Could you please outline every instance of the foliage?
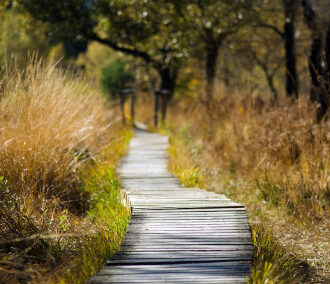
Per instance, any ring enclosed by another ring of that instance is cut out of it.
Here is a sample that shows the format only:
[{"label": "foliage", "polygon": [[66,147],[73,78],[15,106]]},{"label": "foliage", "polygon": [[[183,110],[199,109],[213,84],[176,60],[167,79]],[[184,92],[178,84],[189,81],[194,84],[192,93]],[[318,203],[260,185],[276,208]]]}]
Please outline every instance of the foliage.
[{"label": "foliage", "polygon": [[108,61],[113,61],[119,57],[116,53],[107,47],[99,43],[95,42],[90,42],[85,53],[81,53],[75,63],[78,67],[84,71],[84,75],[89,79],[93,81],[98,84],[100,84],[101,80],[102,73],[102,69]]},{"label": "foliage", "polygon": [[[116,211],[118,203],[108,204],[106,199],[115,200],[118,185],[112,168],[99,167],[94,181],[87,190],[85,179],[79,174],[86,165],[98,167],[96,154],[102,147],[118,138],[118,126],[114,126],[117,116],[104,107],[105,101],[98,97],[90,86],[52,66],[31,65],[26,61],[27,53],[38,53],[45,57],[49,54],[57,59],[70,55],[77,56],[76,49],[84,51],[88,41],[89,47],[85,54],[80,54],[77,65],[99,81],[103,64],[120,57],[115,68],[105,67],[106,80],[119,89],[129,78],[118,80],[127,71],[119,62],[136,59],[134,64],[143,68],[142,76],[144,83],[150,79],[149,66],[161,77],[160,89],[180,86],[180,98],[174,95],[174,109],[167,125],[177,128],[172,133],[176,147],[172,152],[176,165],[172,168],[188,186],[207,186],[218,189],[247,206],[251,218],[269,228],[273,239],[278,238],[288,252],[298,253],[298,259],[307,258],[310,265],[325,270],[324,243],[328,231],[329,191],[329,125],[326,114],[329,103],[329,34],[328,1],[301,1],[302,8],[296,0],[273,1],[263,0],[220,1],[116,0],[66,0],[60,1],[38,0],[6,0],[0,2],[0,103],[0,164],[1,235],[24,241],[0,248],[0,254],[12,254],[12,258],[0,260],[1,265],[7,269],[21,282],[28,281],[25,270],[27,263],[37,279],[75,249],[79,242],[76,236],[50,237],[47,233],[62,234],[81,233],[83,226],[90,226],[98,232],[89,221],[97,218],[84,219],[86,212],[108,212],[113,204],[120,224],[124,217]],[[291,36],[296,41],[297,68],[301,97],[298,101],[282,100],[285,85],[282,79],[291,75],[285,65],[285,26],[293,21],[297,30]],[[261,237],[268,258],[264,266],[255,266],[256,281],[288,280],[296,270],[288,264],[290,276],[285,275],[285,265],[278,264],[277,252],[282,250],[266,237]],[[85,238],[86,242],[95,243],[100,247],[84,246],[84,275],[89,275],[88,266],[110,254],[106,243],[111,243],[112,233]],[[206,77],[211,83],[217,73],[216,79],[232,89],[223,89],[221,84],[215,86],[215,100],[200,102],[205,93],[201,89]],[[150,106],[150,95],[142,94],[139,98],[139,117],[147,121],[152,119],[151,108],[145,109],[141,104]],[[312,95],[322,108],[322,115],[317,116],[321,124],[316,125],[313,120],[316,107],[305,99],[312,84]],[[19,66],[29,65],[27,69],[7,70],[10,65],[3,59],[13,54]],[[102,194],[95,193],[97,186],[105,178],[111,181]],[[285,13],[285,5],[289,2],[295,4],[294,17]],[[121,52],[119,55],[101,48],[97,43]],[[270,100],[267,83],[273,92],[274,100]],[[157,87],[154,80],[151,84],[153,92]],[[184,96],[192,90],[191,99]],[[123,60],[123,54],[132,56]]]},{"label": "foliage", "polygon": [[220,49],[228,39],[238,32],[238,30],[247,24],[252,22],[251,17],[255,15],[253,7],[253,1],[214,1],[171,1],[178,16],[182,18],[184,29],[181,28],[182,32],[190,35],[190,39],[193,44],[190,52],[194,54],[197,58],[204,59],[206,81],[207,81],[205,93],[207,98],[211,97],[213,94],[214,81],[216,77],[217,63]]},{"label": "foliage", "polygon": [[297,256],[291,253],[281,246],[280,243],[273,238],[269,231],[259,225],[253,225],[252,230],[253,230],[252,234],[254,246],[253,266],[250,279],[249,279],[248,283],[252,284],[271,283],[295,283],[299,281],[306,281],[307,276],[310,272],[311,268],[307,263],[298,259]]},{"label": "foliage", "polygon": [[[258,260],[254,262],[252,281],[258,284],[267,279],[270,283],[302,281],[300,277],[316,283],[325,279],[328,270],[326,262],[327,248],[325,241],[328,233],[329,187],[329,123],[318,125],[310,118],[314,109],[305,98],[287,107],[287,100],[276,106],[264,101],[236,92],[234,98],[224,95],[221,101],[214,101],[207,117],[200,111],[206,106],[190,101],[178,102],[170,114],[171,136],[171,170],[181,178],[185,172],[192,168],[198,169],[198,175],[203,176],[203,186],[224,194],[245,205],[248,211],[250,221],[268,229],[269,233],[260,232],[257,242],[262,248],[262,253],[254,256]],[[286,116],[280,116],[285,109]],[[281,242],[281,246],[274,245]],[[315,275],[315,268],[319,274]],[[307,263],[303,262],[308,257]]]},{"label": "foliage", "polygon": [[32,1],[20,0],[18,1],[33,17],[49,24],[50,31],[56,36],[60,38],[66,38],[71,37],[97,41],[119,51],[141,58],[161,72],[163,68],[169,68],[172,72],[176,72],[186,54],[186,50],[182,49],[181,41],[184,41],[185,35],[180,32],[178,28],[178,19],[170,12],[174,9],[165,1],[160,2],[136,0],[129,3],[125,1],[112,1],[110,2],[102,0],[96,1],[76,1],[66,0],[60,3],[50,2],[45,0],[41,1]]},{"label": "foliage", "polygon": [[123,153],[129,136],[129,131],[121,132],[114,110],[109,112],[105,100],[80,78],[69,74],[54,66],[32,59],[23,72],[17,67],[8,68],[3,77],[1,92],[0,117],[1,130],[0,167],[0,280],[14,283],[39,282],[75,273],[82,282],[96,270],[106,258],[117,249],[127,223],[128,214],[121,204],[118,183],[114,173],[114,167]]},{"label": "foliage", "polygon": [[25,14],[14,8],[5,10],[0,8],[0,60],[1,68],[4,68],[5,62],[8,58],[12,58],[21,66],[25,66],[27,61],[28,54],[32,55],[32,54],[36,53],[41,57],[46,57],[50,48],[49,40],[46,38],[44,25],[39,22],[33,21]]},{"label": "foliage", "polygon": [[[91,209],[87,212],[88,216],[84,220],[85,225],[89,224],[93,224],[94,230],[81,237],[80,242],[83,244],[77,250],[75,254],[70,256],[71,269],[67,269],[65,265],[60,265],[50,281],[53,283],[83,283],[97,273],[107,260],[111,258],[118,251],[129,221],[129,212],[123,205],[121,201],[119,182],[114,171],[114,162],[117,163],[125,148],[130,137],[130,133],[121,133],[126,136],[124,141],[114,144],[102,154],[106,162],[88,169],[83,172],[84,186],[84,190],[90,193],[90,203]],[[112,154],[112,156],[107,155]]]},{"label": "foliage", "polygon": [[111,62],[107,65],[102,68],[101,83],[104,93],[110,93],[112,97],[117,97],[122,89],[126,87],[130,87],[134,81],[134,75],[125,68],[126,66],[125,61],[121,59],[118,59]]}]

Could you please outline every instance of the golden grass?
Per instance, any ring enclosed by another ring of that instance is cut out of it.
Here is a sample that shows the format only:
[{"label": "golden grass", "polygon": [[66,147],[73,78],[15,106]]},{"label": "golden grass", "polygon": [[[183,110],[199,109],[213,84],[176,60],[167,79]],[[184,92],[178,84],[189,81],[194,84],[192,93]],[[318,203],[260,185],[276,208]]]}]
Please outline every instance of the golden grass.
[{"label": "golden grass", "polygon": [[[198,100],[189,99],[176,102],[169,114],[169,123],[171,127],[171,170],[179,176],[186,172],[196,172],[203,185],[209,189],[223,193],[246,206],[252,223],[268,229],[273,241],[282,252],[269,260],[274,262],[268,263],[268,274],[273,284],[279,281],[297,282],[306,277],[311,281],[319,281],[324,280],[329,272],[329,246],[326,238],[329,233],[330,161],[330,125],[327,121],[319,125],[314,122],[315,108],[305,97],[296,102],[283,100],[275,104],[266,100],[251,97],[248,92],[235,92],[227,93],[223,91],[224,95],[207,106]],[[257,270],[261,268],[255,265],[253,283],[263,283]],[[268,243],[266,235],[260,237],[258,243]],[[295,261],[282,261],[291,253]],[[298,267],[306,260],[303,271]]]},{"label": "golden grass", "polygon": [[77,169],[80,165],[79,154],[87,149],[93,153],[104,141],[100,141],[106,131],[110,132],[111,113],[105,107],[104,101],[88,86],[80,82],[78,78],[71,78],[53,65],[43,65],[40,61],[29,65],[21,74],[19,70],[9,71],[4,79],[4,88],[0,105],[1,145],[0,157],[1,163],[1,174],[8,183],[16,185],[9,190],[35,192],[43,192],[53,195],[64,196],[71,193],[70,185]]},{"label": "golden grass", "polygon": [[[195,113],[187,110],[186,114],[194,120],[185,119],[185,125],[179,128],[179,135],[183,136],[187,144],[196,137],[193,153],[197,157],[200,151],[207,155],[208,166],[213,164],[217,170],[221,170],[234,177],[242,177],[255,180],[261,198],[275,206],[281,206],[303,222],[316,221],[325,217],[328,211],[330,160],[330,126],[328,122],[318,125],[313,122],[313,109],[305,99],[290,105],[287,101],[277,106],[263,106],[262,110],[257,110],[256,102],[245,100],[241,101],[238,97],[235,103],[226,101],[218,102],[218,108],[214,106],[213,115],[214,119],[205,117],[200,110],[201,106],[195,108]],[[174,118],[177,122],[177,110]],[[202,175],[204,170],[200,167]]]},{"label": "golden grass", "polygon": [[[31,61],[23,71],[11,66],[0,77],[0,240],[0,278],[7,283],[23,283],[34,279],[38,282],[51,279],[62,264],[67,268],[82,259],[86,262],[94,255],[103,253],[109,257],[109,251],[116,249],[114,243],[120,242],[128,216],[120,203],[119,188],[114,172],[114,166],[124,151],[128,139],[120,140],[128,135],[129,131],[122,132],[115,110],[110,110],[105,101],[94,89],[80,78],[69,74],[54,65],[44,63],[32,58]],[[95,177],[96,181],[88,183],[84,177],[88,171],[90,180]],[[80,274],[80,283],[84,277],[90,276],[90,272]],[[99,264],[96,260],[88,269],[95,269]],[[89,254],[90,258],[82,256],[88,250],[94,252]],[[102,214],[107,216],[107,221],[101,218]],[[104,261],[104,257],[95,257],[100,261]],[[66,275],[74,272],[69,269]]]}]

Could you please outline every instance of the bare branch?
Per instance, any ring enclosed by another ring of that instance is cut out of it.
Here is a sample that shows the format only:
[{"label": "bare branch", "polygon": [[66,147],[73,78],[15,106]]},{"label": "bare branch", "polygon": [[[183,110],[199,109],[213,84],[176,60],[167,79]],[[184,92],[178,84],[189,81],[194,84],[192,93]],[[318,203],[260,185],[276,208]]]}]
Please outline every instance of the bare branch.
[{"label": "bare branch", "polygon": [[97,34],[93,33],[88,33],[84,35],[88,38],[88,39],[93,40],[106,45],[112,48],[117,51],[118,51],[143,59],[147,63],[151,63],[157,68],[161,66],[161,64],[153,59],[148,53],[135,48],[133,48],[121,46],[111,40],[99,37]]},{"label": "bare branch", "polygon": [[279,29],[275,26],[270,24],[262,23],[258,23],[260,24],[256,24],[255,27],[258,28],[264,28],[273,30],[275,32],[283,38],[285,37],[285,36],[284,32]]}]

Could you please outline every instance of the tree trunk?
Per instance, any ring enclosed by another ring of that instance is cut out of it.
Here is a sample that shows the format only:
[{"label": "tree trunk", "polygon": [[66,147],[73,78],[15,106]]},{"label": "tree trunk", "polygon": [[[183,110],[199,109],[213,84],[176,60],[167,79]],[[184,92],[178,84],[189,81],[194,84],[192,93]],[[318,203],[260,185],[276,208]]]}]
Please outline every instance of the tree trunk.
[{"label": "tree trunk", "polygon": [[252,56],[253,58],[263,71],[265,75],[268,85],[274,97],[274,101],[277,101],[278,97],[278,93],[276,88],[274,84],[274,77],[276,73],[276,68],[275,70],[271,72],[268,67],[266,63],[261,60],[257,55],[255,51],[255,50],[252,49],[251,52],[252,52]]},{"label": "tree trunk", "polygon": [[275,87],[273,77],[272,75],[267,74],[267,72],[265,72],[266,74],[267,81],[270,89],[273,94],[274,98],[275,103],[276,102],[278,98],[278,93],[276,88]]},{"label": "tree trunk", "polygon": [[[162,95],[161,106],[161,118],[163,122],[166,118],[166,114],[168,103],[171,99],[173,95],[175,87],[177,76],[177,68],[164,67],[158,70],[158,71],[161,81],[160,87],[160,91],[167,91],[167,93]],[[154,124],[156,128],[158,124],[158,115],[160,98],[160,94],[155,93],[155,98],[154,119]]]},{"label": "tree trunk", "polygon": [[323,56],[324,44],[323,35],[322,31],[318,30],[319,29],[314,29],[312,33],[313,39],[311,48],[311,52],[309,60],[309,68],[312,84],[310,97],[313,102],[318,102],[319,105],[317,109],[316,117],[318,122],[322,120],[326,113],[329,105],[328,99],[327,76],[326,71],[324,67]]},{"label": "tree trunk", "polygon": [[162,122],[165,121],[168,103],[171,99],[173,95],[175,87],[176,82],[177,72],[176,68],[171,69],[167,67],[165,69],[161,70],[161,90],[165,90],[169,93],[163,96],[161,112],[162,114]]},{"label": "tree trunk", "polygon": [[323,90],[320,95],[319,104],[320,104],[317,113],[317,117],[318,121],[321,121],[326,114],[328,110],[330,103],[330,18],[329,16],[328,25],[325,41],[325,58],[324,79],[324,83],[322,87]]},{"label": "tree trunk", "polygon": [[134,91],[131,95],[131,100],[130,111],[131,113],[132,125],[136,124],[135,123],[135,106],[136,96]]},{"label": "tree trunk", "polygon": [[297,0],[283,0],[285,15],[284,37],[285,45],[286,70],[286,90],[287,96],[291,97],[293,96],[298,97],[298,81],[296,69],[296,63],[295,40],[295,23],[297,7]]},{"label": "tree trunk", "polygon": [[312,85],[311,96],[311,100],[315,102],[316,100],[317,102],[321,91],[323,78],[325,71],[322,65],[323,42],[323,33],[319,30],[314,29],[312,33],[312,39],[313,37],[309,59],[309,70],[311,78]]},{"label": "tree trunk", "polygon": [[166,113],[168,104],[169,98],[167,95],[163,95],[162,100],[161,116],[162,123],[163,122],[164,122],[166,117]]},{"label": "tree trunk", "polygon": [[159,102],[159,97],[157,93],[155,91],[154,94],[154,127],[157,127],[158,125],[158,118]]},{"label": "tree trunk", "polygon": [[330,91],[330,17],[329,17],[327,33],[326,38],[326,46],[325,50],[326,64],[326,69],[328,77],[327,82],[328,86],[328,95]]},{"label": "tree trunk", "polygon": [[125,126],[126,123],[125,114],[124,105],[125,107],[125,102],[126,98],[124,94],[121,94],[120,97],[120,103],[122,115],[122,121]]},{"label": "tree trunk", "polygon": [[161,79],[160,89],[163,90],[167,90],[170,92],[169,99],[171,99],[175,88],[176,78],[176,73],[177,73],[175,69],[172,69],[168,67],[164,67],[166,68],[162,68],[159,72]]},{"label": "tree trunk", "polygon": [[[316,116],[318,123],[322,120],[327,112],[329,105],[329,91],[328,86],[329,84],[328,79],[329,77],[327,73],[326,67],[328,59],[325,62],[323,56],[324,49],[327,53],[327,43],[325,43],[325,37],[328,42],[328,31],[326,36],[322,29],[323,26],[319,16],[314,12],[312,5],[312,1],[308,0],[302,0],[302,4],[304,9],[304,15],[306,22],[308,26],[312,32],[312,40],[311,51],[309,59],[309,70],[312,84],[311,89],[310,97],[313,102],[318,102],[318,106]],[[330,55],[326,54],[326,59]]]},{"label": "tree trunk", "polygon": [[206,102],[208,102],[212,99],[214,88],[214,87],[216,72],[217,61],[219,53],[219,45],[213,40],[209,40],[211,41],[206,42],[206,81],[205,98]]}]

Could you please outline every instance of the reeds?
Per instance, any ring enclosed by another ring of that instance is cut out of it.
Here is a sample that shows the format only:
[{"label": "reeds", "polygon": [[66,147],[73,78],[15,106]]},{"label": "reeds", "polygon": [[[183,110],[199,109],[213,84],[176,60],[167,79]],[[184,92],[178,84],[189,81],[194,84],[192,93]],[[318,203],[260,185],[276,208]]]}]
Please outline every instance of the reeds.
[{"label": "reeds", "polygon": [[[198,169],[198,174],[204,187],[223,193],[246,206],[251,222],[262,228],[267,228],[269,235],[259,236],[256,246],[262,245],[272,261],[270,274],[273,282],[278,283],[276,279],[289,283],[293,279],[298,282],[303,278],[318,279],[314,281],[323,281],[328,272],[327,253],[328,246],[326,240],[329,233],[330,175],[330,124],[327,120],[319,124],[315,122],[315,106],[304,96],[295,102],[284,98],[275,103],[263,97],[252,97],[250,90],[221,90],[216,99],[207,105],[197,99],[183,99],[175,103],[169,114],[172,146],[171,151],[171,170],[179,176],[194,169]],[[283,253],[277,258],[277,252],[272,248],[265,246],[265,240],[271,236],[273,244],[277,242]],[[286,254],[297,258],[296,263],[308,259],[304,272],[290,260],[283,259]],[[253,281],[261,281],[263,272],[258,272],[259,266],[254,266]],[[311,265],[318,274],[311,276],[307,265]],[[256,263],[262,263],[262,257],[258,254]],[[286,266],[289,262],[292,267]]]},{"label": "reeds", "polygon": [[106,102],[93,87],[85,82],[78,76],[73,75],[54,65],[32,58],[24,70],[19,70],[13,63],[1,74],[0,113],[0,278],[15,282],[23,282],[43,277],[42,270],[53,269],[63,261],[63,256],[68,258],[74,254],[81,243],[84,236],[98,231],[89,224],[87,231],[85,216],[90,206],[90,192],[85,187],[80,171],[96,162],[96,154],[119,137],[116,114],[108,108]]},{"label": "reeds", "polygon": [[211,170],[216,173],[222,172],[234,178],[243,178],[255,184],[255,189],[261,199],[271,203],[275,206],[281,206],[286,209],[288,213],[303,221],[315,221],[325,217],[329,207],[330,169],[330,126],[329,122],[318,124],[313,121],[315,109],[305,97],[294,103],[284,100],[275,105],[260,99],[255,99],[247,95],[229,94],[224,99],[212,103],[212,108],[207,108],[202,104],[190,102],[182,103],[181,112],[176,109],[171,116],[172,125],[178,126],[178,134],[186,144],[193,144],[195,155],[200,160],[197,165],[202,175],[209,175]]},{"label": "reeds", "polygon": [[0,158],[1,162],[0,175],[4,177],[4,182],[12,185],[9,191],[43,192],[50,195],[61,196],[70,195],[70,186],[81,161],[80,157],[87,149],[93,153],[99,146],[101,137],[108,129],[110,118],[110,113],[105,107],[104,101],[87,85],[52,65],[45,65],[41,62],[32,61],[22,73],[14,68],[6,73],[3,84],[3,92],[0,107],[0,123],[1,127],[0,138]]}]

